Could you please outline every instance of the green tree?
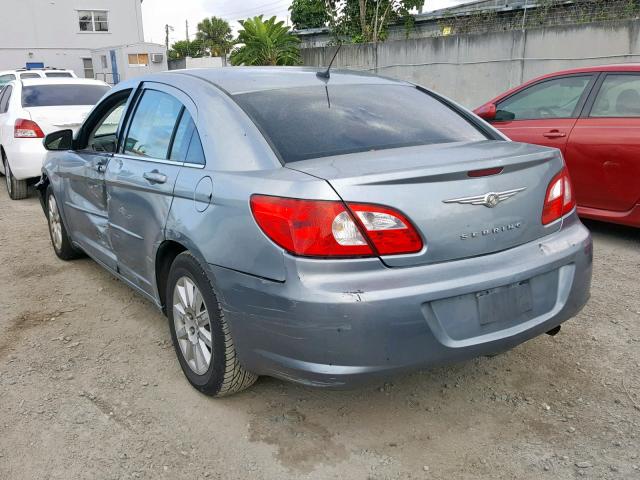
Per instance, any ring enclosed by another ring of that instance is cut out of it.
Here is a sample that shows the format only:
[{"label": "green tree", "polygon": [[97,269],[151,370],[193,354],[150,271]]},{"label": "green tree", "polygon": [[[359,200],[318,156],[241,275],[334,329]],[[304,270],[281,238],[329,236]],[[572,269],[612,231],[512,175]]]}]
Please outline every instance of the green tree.
[{"label": "green tree", "polygon": [[241,45],[232,52],[230,58],[232,65],[295,65],[301,63],[299,48],[299,39],[290,33],[290,29],[281,21],[276,21],[275,15],[265,21],[262,15],[240,21],[242,28],[238,33],[238,38],[236,43]]},{"label": "green tree", "polygon": [[299,30],[303,29],[324,27],[330,19],[326,0],[294,0],[289,8],[292,23],[295,29]]},{"label": "green tree", "polygon": [[169,59],[175,59],[184,58],[188,56],[195,58],[203,56],[203,46],[202,41],[195,39],[197,40],[189,41],[184,40],[178,41],[171,45],[169,52]]},{"label": "green tree", "polygon": [[413,17],[410,11],[424,6],[425,0],[337,0],[333,2],[327,0],[326,7],[330,17],[329,23],[336,37],[347,36],[355,43],[368,42],[378,43],[386,38],[388,26],[391,24],[404,23],[408,30],[413,24]]},{"label": "green tree", "polygon": [[210,18],[206,18],[197,25],[196,39],[202,42],[203,48],[206,53],[211,56],[226,56],[233,44],[233,38],[231,28],[228,22],[214,16]]}]

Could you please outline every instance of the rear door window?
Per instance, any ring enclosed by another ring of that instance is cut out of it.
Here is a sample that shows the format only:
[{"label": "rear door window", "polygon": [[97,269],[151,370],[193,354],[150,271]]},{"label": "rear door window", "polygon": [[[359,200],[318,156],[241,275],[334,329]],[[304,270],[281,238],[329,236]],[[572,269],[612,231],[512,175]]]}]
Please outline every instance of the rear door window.
[{"label": "rear door window", "polygon": [[24,73],[20,74],[20,76],[21,79],[27,79],[42,78],[39,74],[35,73]]},{"label": "rear door window", "polygon": [[159,159],[167,159],[172,138],[176,124],[181,114],[183,106],[180,101],[168,94],[159,91],[147,89],[143,93],[139,101],[132,119],[125,142],[124,153],[130,155]]},{"label": "rear door window", "polygon": [[608,74],[605,79],[596,98],[594,105],[590,114],[591,117],[614,117],[623,118],[640,117],[640,74]]},{"label": "rear door window", "polygon": [[237,94],[233,97],[251,117],[271,143],[285,163],[328,156],[419,145],[486,140],[487,136],[469,121],[442,102],[412,86],[398,85],[330,85],[323,86],[304,87]]},{"label": "rear door window", "polygon": [[565,77],[543,81],[526,88],[499,103],[497,109],[496,121],[528,120],[566,118],[572,118],[577,116],[576,108],[592,78],[592,75]]},{"label": "rear door window", "polygon": [[109,90],[109,86],[103,85],[69,84],[61,84],[59,85],[40,85],[24,86],[22,92],[22,104],[24,108],[35,107],[62,106],[87,105],[95,105],[102,96]]}]

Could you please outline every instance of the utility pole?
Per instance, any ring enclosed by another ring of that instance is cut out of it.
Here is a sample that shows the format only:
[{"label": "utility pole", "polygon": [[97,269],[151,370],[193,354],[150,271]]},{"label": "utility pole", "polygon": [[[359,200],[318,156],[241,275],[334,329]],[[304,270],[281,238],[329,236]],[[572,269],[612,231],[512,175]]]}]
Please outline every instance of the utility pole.
[{"label": "utility pole", "polygon": [[187,43],[187,56],[190,56],[190,46],[189,31],[189,27],[188,20],[185,20],[186,41]]},{"label": "utility pole", "polygon": [[174,30],[173,27],[167,24],[165,26],[165,43],[166,49],[168,52],[169,48],[169,32]]}]

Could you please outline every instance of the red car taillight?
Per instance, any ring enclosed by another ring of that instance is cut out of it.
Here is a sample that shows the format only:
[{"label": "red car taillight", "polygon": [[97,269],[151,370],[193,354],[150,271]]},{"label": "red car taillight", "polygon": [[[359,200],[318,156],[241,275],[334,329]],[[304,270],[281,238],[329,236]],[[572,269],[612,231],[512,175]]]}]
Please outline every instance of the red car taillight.
[{"label": "red car taillight", "polygon": [[542,215],[542,221],[543,225],[549,224],[559,219],[563,216],[570,212],[576,207],[576,203],[569,175],[567,170],[564,167],[551,181],[547,189]]},{"label": "red car taillight", "polygon": [[388,255],[419,252],[422,248],[422,240],[410,222],[400,213],[388,207],[369,204],[348,203],[348,208],[343,202],[337,201],[306,200],[262,195],[253,195],[250,202],[253,215],[263,232],[274,242],[289,252],[296,255],[318,257],[369,257],[377,255]]},{"label": "red car taillight", "polygon": [[14,138],[44,138],[44,133],[38,125],[38,124],[31,120],[25,119],[16,119],[14,126]]}]

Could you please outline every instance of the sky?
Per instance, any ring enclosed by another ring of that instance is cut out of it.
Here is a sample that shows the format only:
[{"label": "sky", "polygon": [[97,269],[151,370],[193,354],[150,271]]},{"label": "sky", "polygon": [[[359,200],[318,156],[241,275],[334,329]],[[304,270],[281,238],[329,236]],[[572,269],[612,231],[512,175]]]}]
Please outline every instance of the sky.
[{"label": "sky", "polygon": [[[236,33],[239,27],[237,20],[263,14],[267,17],[275,15],[282,20],[288,21],[288,9],[292,0],[149,0],[143,0],[142,6],[144,26],[145,40],[156,43],[165,43],[165,25],[170,25],[173,29],[170,33],[170,43],[187,38],[185,21],[189,22],[189,35],[192,40],[198,24],[204,17],[215,16],[227,19]],[[434,10],[464,3],[470,0],[425,0],[425,11]]]}]

